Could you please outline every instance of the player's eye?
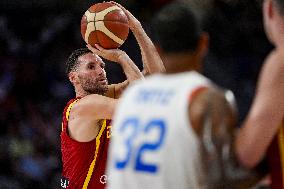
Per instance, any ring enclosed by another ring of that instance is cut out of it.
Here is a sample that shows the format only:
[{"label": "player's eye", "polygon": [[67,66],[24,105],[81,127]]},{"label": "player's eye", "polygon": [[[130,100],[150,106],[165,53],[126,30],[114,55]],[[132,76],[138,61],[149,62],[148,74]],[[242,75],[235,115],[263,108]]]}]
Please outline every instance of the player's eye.
[{"label": "player's eye", "polygon": [[95,69],[95,66],[91,64],[92,65],[88,65],[88,69]]}]

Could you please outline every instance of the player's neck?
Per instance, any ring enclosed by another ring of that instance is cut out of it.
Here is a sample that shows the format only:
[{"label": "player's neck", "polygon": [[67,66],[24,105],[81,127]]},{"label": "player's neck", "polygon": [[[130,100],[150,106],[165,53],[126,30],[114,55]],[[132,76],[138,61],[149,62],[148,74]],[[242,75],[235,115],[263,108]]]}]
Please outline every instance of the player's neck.
[{"label": "player's neck", "polygon": [[276,36],[275,40],[275,44],[276,48],[284,48],[284,27],[282,31],[281,32],[283,33],[278,32],[280,33]]},{"label": "player's neck", "polygon": [[163,61],[166,67],[166,72],[167,74],[171,74],[183,72],[188,71],[200,71],[200,63],[195,56],[189,54],[185,54],[181,53],[183,54],[168,54],[163,56]]},{"label": "player's neck", "polygon": [[284,19],[279,19],[277,23],[276,24],[274,34],[274,43],[277,49],[278,48],[283,48],[284,46]]},{"label": "player's neck", "polygon": [[76,98],[77,97],[84,97],[90,94],[87,93],[89,92],[87,92],[81,88],[77,87],[75,87]]}]

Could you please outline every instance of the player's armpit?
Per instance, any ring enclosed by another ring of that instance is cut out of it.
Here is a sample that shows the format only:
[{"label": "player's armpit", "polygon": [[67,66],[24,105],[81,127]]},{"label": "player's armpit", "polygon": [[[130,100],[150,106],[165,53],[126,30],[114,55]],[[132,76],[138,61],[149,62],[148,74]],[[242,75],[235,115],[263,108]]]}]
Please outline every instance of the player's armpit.
[{"label": "player's armpit", "polygon": [[106,96],[112,98],[116,99],[120,98],[120,97],[125,89],[126,89],[129,84],[129,82],[130,81],[126,80],[125,81],[120,83],[109,85],[108,88],[109,88],[107,93]]},{"label": "player's armpit", "polygon": [[111,98],[115,98],[115,85],[117,84],[110,84],[112,85],[108,85],[108,90],[106,94],[104,95],[107,97]]},{"label": "player's armpit", "polygon": [[129,82],[130,81],[126,80],[123,82],[115,85],[115,91],[114,89],[115,93],[115,98],[120,98],[120,97],[125,89],[126,89],[129,84]]}]

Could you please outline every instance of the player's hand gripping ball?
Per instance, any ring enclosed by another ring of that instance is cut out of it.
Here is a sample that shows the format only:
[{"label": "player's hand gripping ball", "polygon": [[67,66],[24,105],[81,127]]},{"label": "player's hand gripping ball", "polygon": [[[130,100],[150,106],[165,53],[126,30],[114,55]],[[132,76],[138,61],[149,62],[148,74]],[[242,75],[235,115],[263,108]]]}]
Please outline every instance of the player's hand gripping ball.
[{"label": "player's hand gripping ball", "polygon": [[101,46],[106,49],[112,49],[120,47],[123,44],[127,37],[129,32],[128,19],[126,15],[123,10],[114,4],[107,2],[102,3],[98,3],[92,6],[86,11],[81,20],[81,32],[82,36],[86,43],[87,43],[94,47],[95,44],[99,44]]}]

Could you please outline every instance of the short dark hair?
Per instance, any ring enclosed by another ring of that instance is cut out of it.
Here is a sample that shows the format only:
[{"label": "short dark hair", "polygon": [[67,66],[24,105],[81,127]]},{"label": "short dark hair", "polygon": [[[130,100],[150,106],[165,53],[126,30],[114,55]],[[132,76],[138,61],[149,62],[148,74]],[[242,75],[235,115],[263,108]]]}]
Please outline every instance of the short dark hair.
[{"label": "short dark hair", "polygon": [[284,16],[284,0],[274,0],[274,4],[275,3],[277,8],[278,8],[280,15]]},{"label": "short dark hair", "polygon": [[187,4],[179,2],[174,2],[161,9],[154,17],[151,24],[151,32],[153,40],[156,43],[161,47],[164,52],[169,53],[183,52],[194,51],[196,50],[201,32],[201,25],[197,19],[197,18],[193,11]]},{"label": "short dark hair", "polygon": [[66,60],[66,74],[68,74],[75,69],[78,63],[78,58],[83,55],[90,53],[93,53],[87,48],[79,48],[81,49],[77,49],[71,53],[70,57],[69,55],[67,62]]}]

